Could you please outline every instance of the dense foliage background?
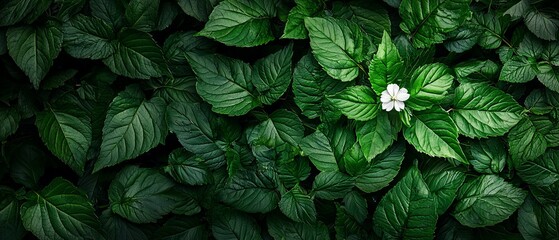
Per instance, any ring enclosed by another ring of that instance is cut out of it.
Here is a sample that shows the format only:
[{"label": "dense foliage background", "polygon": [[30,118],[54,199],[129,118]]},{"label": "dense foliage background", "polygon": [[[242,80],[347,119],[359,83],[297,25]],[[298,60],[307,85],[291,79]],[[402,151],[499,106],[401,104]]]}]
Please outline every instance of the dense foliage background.
[{"label": "dense foliage background", "polygon": [[[207,239],[559,239],[559,15],[557,1],[521,0],[386,0],[382,1],[266,0],[3,0],[0,4],[0,239]],[[389,84],[395,84],[409,92],[403,111],[384,111],[380,97]]]}]

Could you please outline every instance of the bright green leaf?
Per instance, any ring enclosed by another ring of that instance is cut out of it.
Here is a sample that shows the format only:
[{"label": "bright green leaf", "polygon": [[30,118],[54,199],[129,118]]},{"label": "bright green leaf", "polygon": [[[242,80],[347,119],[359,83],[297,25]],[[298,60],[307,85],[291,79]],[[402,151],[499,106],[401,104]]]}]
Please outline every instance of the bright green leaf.
[{"label": "bright green leaf", "polygon": [[395,178],[399,171],[404,158],[405,146],[402,141],[394,144],[382,153],[374,158],[367,166],[362,169],[362,173],[356,176],[355,181],[356,187],[365,192],[369,193],[378,191],[389,185],[391,181]]},{"label": "bright green leaf", "polygon": [[472,165],[477,172],[485,174],[498,174],[504,169],[507,158],[507,152],[505,144],[501,140],[494,138],[485,139],[475,142],[471,144],[469,149],[471,157],[469,160]]},{"label": "bright green leaf", "polygon": [[261,134],[259,141],[263,141],[268,146],[275,147],[285,142],[290,144],[296,146],[300,143],[304,136],[304,127],[301,121],[295,113],[283,109],[279,109],[270,114],[266,120],[259,124],[253,130]]},{"label": "bright green leaf", "polygon": [[296,6],[292,8],[289,12],[286,24],[281,38],[296,39],[306,39],[308,34],[304,24],[304,19],[307,17],[311,17],[317,15],[324,6],[324,0],[295,0]]},{"label": "bright green leaf", "polygon": [[410,85],[408,89],[411,98],[405,102],[410,108],[419,111],[431,108],[434,104],[438,104],[442,100],[443,100],[453,82],[454,77],[450,74],[450,70],[446,65],[439,63],[425,65],[415,70],[410,80]]},{"label": "bright green leaf", "polygon": [[380,104],[377,104],[377,100],[375,95],[371,88],[366,86],[353,86],[339,92],[335,95],[329,96],[328,98],[333,104],[337,108],[345,115],[350,119],[353,119],[359,121],[367,121],[375,118],[380,110]]},{"label": "bright green leaf", "polygon": [[537,132],[533,122],[528,118],[524,118],[514,127],[511,130],[508,135],[509,152],[511,155],[513,162],[513,167],[516,167],[527,161],[535,159],[544,153],[547,147],[546,141],[544,137],[541,133]]},{"label": "bright green leaf", "polygon": [[398,50],[390,38],[388,32],[384,31],[381,42],[375,55],[369,66],[369,79],[371,83],[373,89],[378,96],[387,88],[388,83],[395,83],[401,76],[403,69],[403,65],[402,60],[398,52]]},{"label": "bright green leaf", "polygon": [[537,71],[534,63],[529,62],[528,59],[520,57],[515,56],[510,60],[505,62],[502,68],[500,73],[499,80],[515,83],[522,83],[530,81],[534,79],[536,75]]},{"label": "bright green leaf", "polygon": [[394,131],[395,125],[390,121],[389,116],[386,112],[380,112],[378,116],[370,121],[364,122],[358,122],[356,127],[356,131],[357,139],[365,156],[366,160],[371,160],[379,154],[386,150],[396,139],[396,131]]}]

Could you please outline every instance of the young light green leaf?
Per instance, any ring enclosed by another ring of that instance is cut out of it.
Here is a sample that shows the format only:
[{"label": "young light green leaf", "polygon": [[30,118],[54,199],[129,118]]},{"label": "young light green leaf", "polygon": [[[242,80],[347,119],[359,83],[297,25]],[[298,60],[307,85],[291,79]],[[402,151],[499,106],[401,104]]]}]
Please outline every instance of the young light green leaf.
[{"label": "young light green leaf", "polygon": [[388,32],[384,31],[381,42],[375,55],[369,66],[369,79],[371,83],[373,89],[378,96],[386,89],[388,84],[396,82],[400,77],[402,73],[403,67],[403,63],[401,58],[395,45],[392,41]]},{"label": "young light green leaf", "polygon": [[41,2],[41,0],[8,0],[0,4],[0,16],[3,16],[0,19],[0,27],[13,25],[24,19],[25,17],[33,11],[35,6]]},{"label": "young light green leaf", "polygon": [[461,224],[470,227],[481,227],[494,225],[507,219],[518,209],[523,202],[527,194],[524,190],[518,188],[499,177],[494,175],[482,175],[473,180],[465,183],[460,189],[457,194],[457,204],[452,214]]},{"label": "young light green leaf", "polygon": [[109,106],[103,129],[102,140],[99,157],[95,164],[94,171],[98,171],[103,168],[115,165],[123,161],[134,158],[146,152],[159,144],[164,142],[167,134],[167,126],[165,120],[165,114],[166,102],[161,98],[155,97],[150,100],[146,100],[140,89],[136,86],[131,86],[120,93],[113,100]]},{"label": "young light green leaf", "polygon": [[230,0],[222,2],[216,6],[210,15],[208,21],[202,30],[197,35],[208,37],[229,46],[246,47],[258,46],[274,40],[274,36],[271,27],[270,19],[276,15],[276,0],[265,0],[261,1],[243,0]]},{"label": "young light green leaf", "polygon": [[132,165],[125,168],[119,172],[109,186],[108,194],[110,203],[110,209],[115,213],[134,223],[147,223],[154,222],[170,212],[174,208],[173,200],[164,193],[172,188],[176,185],[172,181],[161,174],[156,169],[146,168],[142,168]]},{"label": "young light green leaf", "polygon": [[530,81],[535,78],[537,73],[537,69],[534,63],[525,58],[515,56],[509,60],[505,62],[502,68],[500,73],[499,80],[515,83],[522,83]]},{"label": "young light green leaf", "polygon": [[431,156],[453,158],[461,162],[466,164],[468,163],[460,145],[458,141],[458,132],[455,124],[448,114],[441,107],[435,107],[426,111],[415,112],[415,118],[412,117],[411,126],[404,129],[404,138],[419,151],[427,154]]},{"label": "young light green leaf", "polygon": [[195,18],[199,21],[204,22],[208,21],[208,17],[209,17],[213,9],[220,1],[218,0],[178,0],[177,2],[180,7],[186,14]]},{"label": "young light green leaf", "polygon": [[276,190],[279,182],[275,173],[270,170],[239,170],[239,172],[233,176],[219,193],[219,199],[227,204],[245,212],[254,213],[265,213],[269,212],[277,207],[280,200],[280,195]]},{"label": "young light green leaf", "polygon": [[110,209],[106,209],[100,217],[100,221],[108,239],[134,240],[147,240],[149,239],[146,233],[143,232],[140,227],[135,225],[129,221],[114,213]]},{"label": "young light green leaf", "polygon": [[169,166],[165,166],[164,171],[170,175],[174,179],[179,182],[183,184],[192,185],[201,185],[208,184],[212,180],[212,176],[203,160],[189,153],[183,149],[178,149],[170,153],[168,161]]},{"label": "young light green leaf", "polygon": [[556,40],[559,30],[559,20],[553,17],[552,13],[547,12],[534,8],[532,8],[524,17],[524,22],[529,30],[533,33],[538,37],[542,39],[551,41]]},{"label": "young light green leaf", "polygon": [[404,158],[405,146],[403,142],[399,142],[392,145],[392,146],[376,157],[362,169],[360,174],[355,176],[355,184],[357,188],[367,193],[375,192],[380,190],[389,185],[391,181],[395,178],[399,171]]},{"label": "young light green leaf", "polygon": [[254,128],[254,132],[259,133],[260,135],[257,141],[271,147],[275,147],[280,145],[283,143],[288,143],[295,147],[300,143],[304,136],[304,127],[298,116],[293,112],[283,109],[279,109],[270,114],[266,120],[259,124]]},{"label": "young light green leaf", "polygon": [[396,139],[396,135],[397,131],[394,131],[395,125],[390,121],[388,113],[382,111],[373,119],[369,121],[365,122],[358,122],[356,127],[356,131],[357,139],[361,145],[361,149],[364,154],[365,158],[369,161],[375,157],[379,154],[385,151]]},{"label": "young light green leaf", "polygon": [[77,97],[72,97],[68,96],[53,103],[47,106],[45,110],[37,114],[36,121],[36,125],[42,140],[53,154],[59,158],[78,174],[82,174],[84,170],[88,150],[92,142],[92,128],[89,117]]},{"label": "young light green leaf", "polygon": [[333,148],[328,138],[319,129],[313,134],[307,136],[301,141],[300,146],[304,153],[308,156],[315,167],[321,171],[337,171],[338,167],[336,159]]},{"label": "young light green leaf", "polygon": [[98,218],[95,215],[93,205],[87,198],[85,194],[68,181],[62,178],[55,178],[53,181],[39,192],[30,192],[28,200],[21,206],[21,217],[25,228],[41,239],[78,239],[87,236],[93,238],[101,238],[99,231],[100,226]]},{"label": "young light green leaf", "polygon": [[216,142],[215,138],[216,134],[215,129],[212,128],[212,122],[216,122],[216,116],[204,105],[193,103],[171,103],[167,109],[167,122],[169,129],[177,135],[179,141],[185,149],[203,158],[206,164],[212,169],[217,169],[225,164],[225,153]]},{"label": "young light green leaf", "polygon": [[296,65],[293,76],[293,84],[292,84],[295,102],[302,111],[302,114],[312,119],[319,117],[328,111],[330,102],[325,100],[327,95],[333,95],[351,85],[347,82],[342,82],[332,78],[322,70],[321,66],[317,63],[311,54],[307,54],[301,58],[301,60]]},{"label": "young light green leaf", "polygon": [[248,214],[233,210],[229,209],[220,209],[220,211],[215,211],[212,215],[210,222],[213,236],[216,240],[233,240],[256,239],[262,239],[260,232],[260,228],[255,219]]},{"label": "young light green leaf", "polygon": [[46,75],[53,64],[54,60],[58,55],[62,48],[63,36],[60,26],[53,22],[49,21],[44,26],[36,27],[28,26],[12,27],[6,32],[8,52],[15,62],[29,78],[35,89],[38,89],[41,81]]},{"label": "young light green leaf", "polygon": [[448,89],[451,87],[454,77],[450,74],[450,70],[446,65],[439,63],[434,63],[432,64],[424,65],[414,71],[413,75],[411,76],[410,83],[408,90],[410,94],[410,99],[406,101],[406,105],[417,111],[425,110],[430,108],[435,104],[439,103],[443,99],[444,99]]},{"label": "young light green leaf", "polygon": [[427,185],[424,181],[421,174],[416,166],[412,166],[403,177],[382,199],[376,209],[373,217],[374,231],[385,239],[432,239],[434,235],[437,219],[436,201],[431,194]]},{"label": "young light green leaf", "polygon": [[155,28],[157,21],[159,5],[160,5],[160,0],[131,0],[128,4],[125,11],[125,15],[126,19],[132,28],[145,32],[150,32]]},{"label": "young light green leaf", "polygon": [[115,73],[131,78],[148,79],[151,77],[161,77],[166,69],[165,62],[161,50],[149,34],[133,29],[126,29],[118,34],[118,41],[114,42],[115,53],[102,61]]},{"label": "young light green leaf", "polygon": [[366,51],[365,35],[361,31],[357,24],[345,19],[323,18],[318,18],[305,18],[305,26],[309,32],[310,44],[313,54],[318,62],[329,75],[334,78],[346,82],[354,79],[359,75],[359,70],[363,68],[360,64],[364,59]]},{"label": "young light green leaf", "polygon": [[276,101],[285,93],[291,83],[292,71],[292,59],[293,55],[292,44],[291,44],[281,50],[257,61],[254,65],[254,70],[252,78],[252,81],[259,94],[258,99],[263,103],[269,105],[273,104]]},{"label": "young light green leaf", "polygon": [[350,119],[353,119],[359,121],[367,121],[375,118],[380,110],[380,106],[377,102],[376,96],[370,87],[364,86],[353,86],[341,91],[334,95],[327,97],[333,104],[337,108],[345,115]]},{"label": "young light green leaf", "polygon": [[282,212],[287,216],[294,221],[299,222],[307,223],[309,224],[315,222],[317,213],[314,203],[310,196],[306,194],[302,188],[298,185],[295,185],[291,190],[283,194],[279,203],[279,207]]},{"label": "young light green leaf", "polygon": [[532,161],[527,161],[525,162],[517,168],[517,172],[520,177],[527,183],[531,185],[538,186],[548,186],[555,183],[555,182],[559,181],[559,151],[550,149],[540,157]]},{"label": "young light green leaf", "polygon": [[198,93],[203,99],[211,104],[214,112],[236,116],[244,115],[254,108],[260,105],[260,103],[255,96],[251,79],[252,73],[250,66],[242,61],[218,55],[199,55],[192,53],[187,53],[187,59],[197,76],[198,80],[196,87]]},{"label": "young light green leaf", "polygon": [[292,8],[289,12],[286,24],[281,38],[294,39],[306,39],[308,34],[304,24],[304,19],[307,17],[311,17],[317,15],[324,7],[324,0],[295,0],[296,6]]},{"label": "young light green leaf", "polygon": [[100,19],[83,15],[78,15],[63,25],[64,37],[64,50],[73,57],[78,58],[101,59],[109,56],[115,52],[111,42],[115,37],[112,27]]},{"label": "young light green leaf", "polygon": [[480,173],[487,174],[498,174],[504,169],[507,158],[507,152],[506,147],[504,143],[498,139],[494,138],[484,139],[474,142],[470,145],[469,152],[472,158],[469,158],[470,162],[476,171]]},{"label": "young light green leaf", "polygon": [[316,197],[328,200],[333,200],[337,199],[342,198],[351,191],[354,181],[351,177],[343,173],[336,171],[330,172],[320,172],[315,178],[313,183],[312,192]]},{"label": "young light green leaf", "polygon": [[505,134],[521,120],[524,109],[511,96],[500,90],[483,83],[476,84],[464,83],[455,89],[454,107],[450,114],[457,126],[460,133],[471,138],[484,138],[492,136],[501,136]]},{"label": "young light green leaf", "polygon": [[547,147],[546,141],[544,137],[541,133],[537,132],[533,122],[528,118],[523,118],[516,126],[512,128],[508,135],[509,152],[512,158],[513,167],[518,167],[523,163],[527,161],[535,159],[540,156],[544,153]]},{"label": "young light green leaf", "polygon": [[409,34],[414,46],[420,48],[428,47],[436,43],[441,43],[445,38],[444,34],[456,29],[464,23],[464,21],[471,17],[471,13],[469,8],[470,0],[429,0],[425,1],[407,0],[403,0],[399,7],[399,13],[403,20],[399,27],[406,33]]}]

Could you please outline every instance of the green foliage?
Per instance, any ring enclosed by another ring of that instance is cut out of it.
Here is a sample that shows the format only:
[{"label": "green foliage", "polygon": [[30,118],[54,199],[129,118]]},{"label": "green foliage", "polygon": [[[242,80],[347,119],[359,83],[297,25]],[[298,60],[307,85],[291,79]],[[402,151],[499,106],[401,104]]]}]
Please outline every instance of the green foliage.
[{"label": "green foliage", "polygon": [[490,1],[486,0],[138,0],[2,0],[0,8],[0,239],[278,239],[558,239],[559,159],[559,3],[547,0]]}]

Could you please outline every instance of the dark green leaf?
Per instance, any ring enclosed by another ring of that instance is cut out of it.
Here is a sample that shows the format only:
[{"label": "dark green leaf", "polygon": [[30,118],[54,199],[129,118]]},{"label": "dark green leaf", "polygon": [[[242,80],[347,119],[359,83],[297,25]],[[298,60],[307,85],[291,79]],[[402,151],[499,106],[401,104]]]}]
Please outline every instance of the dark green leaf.
[{"label": "dark green leaf", "polygon": [[524,118],[514,127],[511,130],[508,135],[509,154],[511,154],[513,162],[513,167],[516,167],[527,161],[535,159],[544,153],[547,147],[546,141],[544,137],[541,133],[537,132],[533,122],[528,118]]},{"label": "dark green leaf", "polygon": [[41,81],[46,75],[53,64],[54,59],[57,57],[62,48],[63,34],[59,26],[53,22],[48,21],[44,26],[38,27],[24,26],[11,28],[6,31],[8,52],[15,62],[29,78],[34,87],[38,89]]},{"label": "dark green leaf", "polygon": [[374,158],[367,166],[362,169],[362,173],[356,176],[355,183],[356,187],[363,191],[368,193],[375,192],[389,185],[390,182],[395,178],[399,171],[404,158],[405,146],[402,141],[394,144],[382,153]]},{"label": "dark green leaf", "polygon": [[253,83],[256,89],[259,93],[258,99],[265,104],[270,105],[277,101],[286,91],[291,83],[292,71],[292,59],[293,55],[292,44],[291,44],[279,51],[259,60],[254,64]]},{"label": "dark green leaf", "polygon": [[195,85],[196,85],[196,76],[185,76],[187,77],[173,78],[165,78],[155,84],[158,84],[153,95],[165,99],[167,103],[178,102],[187,103],[191,103],[202,102],[196,91]]},{"label": "dark green leaf", "polygon": [[447,162],[439,161],[436,159],[430,159],[425,163],[426,167],[421,169],[426,183],[431,193],[436,201],[437,214],[441,215],[447,211],[455,199],[456,193],[466,178],[466,174],[453,167]]},{"label": "dark green leaf", "polygon": [[307,224],[295,222],[290,220],[283,216],[277,215],[267,216],[267,222],[268,230],[271,236],[276,240],[290,239],[293,240],[307,240],[314,239],[329,240],[328,228],[323,224],[318,222],[313,224]]},{"label": "dark green leaf", "polygon": [[301,141],[300,146],[304,153],[308,156],[315,167],[321,171],[337,171],[338,167],[336,159],[333,148],[330,142],[326,136],[319,129],[313,134],[307,136]]},{"label": "dark green leaf", "polygon": [[177,0],[178,4],[185,13],[195,18],[199,21],[205,22],[208,21],[208,18],[213,9],[220,1],[218,0]]},{"label": "dark green leaf", "polygon": [[202,223],[199,218],[191,217],[185,217],[181,216],[172,218],[165,223],[155,234],[157,237],[157,239],[168,240],[194,239],[200,239],[198,240],[208,239],[208,230],[205,224]]},{"label": "dark green leaf", "polygon": [[103,139],[101,145],[100,154],[95,166],[94,171],[117,164],[123,161],[134,158],[148,151],[164,141],[167,134],[167,126],[165,122],[165,109],[166,105],[164,100],[157,97],[147,100],[139,88],[132,86],[120,93],[113,100],[108,108],[107,115],[103,129]]},{"label": "dark green leaf", "polygon": [[177,181],[183,184],[192,185],[202,185],[210,183],[212,175],[211,175],[202,159],[190,154],[184,149],[177,149],[170,154],[168,161],[169,165],[164,168],[165,172],[169,174]]},{"label": "dark green leaf", "polygon": [[504,34],[509,24],[506,18],[496,16],[492,11],[487,13],[475,13],[473,17],[472,22],[477,25],[481,32],[478,42],[480,46],[486,49],[495,49],[499,47],[503,41],[506,42],[506,39],[504,38]]},{"label": "dark green leaf", "polygon": [[368,214],[367,203],[366,199],[362,196],[357,191],[353,191],[348,194],[343,198],[345,208],[351,210],[347,212],[356,219],[358,223],[363,223],[367,217]]},{"label": "dark green leaf", "polygon": [[306,194],[302,188],[299,185],[295,185],[291,190],[283,194],[279,203],[279,207],[282,212],[287,216],[294,221],[299,222],[308,223],[312,223],[316,221],[316,215],[317,215],[314,203],[310,196]]},{"label": "dark green leaf", "polygon": [[3,16],[0,19],[0,26],[8,26],[17,23],[25,18],[29,14],[33,11],[35,6],[41,2],[41,0],[7,0],[0,3],[0,16]]},{"label": "dark green leaf", "polygon": [[64,48],[67,53],[76,58],[102,59],[111,55],[115,51],[110,41],[115,38],[112,28],[102,20],[84,15],[78,15],[63,25],[64,35]]},{"label": "dark green leaf", "polygon": [[90,0],[89,2],[92,13],[93,16],[103,20],[106,22],[111,24],[114,29],[118,29],[124,25],[125,17],[124,15],[125,11],[125,6],[122,1],[106,0]]},{"label": "dark green leaf", "polygon": [[324,0],[295,0],[296,6],[290,10],[281,38],[296,39],[306,39],[308,34],[304,24],[304,19],[307,17],[311,17],[317,15],[324,7]]},{"label": "dark green leaf", "polygon": [[338,172],[320,172],[314,180],[313,185],[312,192],[316,197],[328,200],[332,200],[342,198],[351,191],[354,182],[352,178],[344,173]]},{"label": "dark green leaf", "polygon": [[156,27],[159,5],[161,0],[131,0],[128,5],[125,11],[125,16],[127,20],[131,27],[141,31],[148,32],[152,31]]},{"label": "dark green leaf", "polygon": [[223,209],[218,212],[215,212],[211,220],[211,228],[214,238],[218,240],[236,240],[253,239],[257,240],[262,238],[260,234],[260,228],[256,221],[250,215],[240,212],[232,210],[227,209]]},{"label": "dark green leaf", "polygon": [[537,77],[540,82],[549,89],[556,92],[559,92],[559,67],[553,67],[549,72],[537,74]]},{"label": "dark green leaf", "polygon": [[547,12],[534,8],[532,8],[524,17],[524,21],[529,30],[536,35],[536,36],[545,40],[556,40],[559,30],[559,20],[553,17],[552,13]]},{"label": "dark green leaf", "polygon": [[501,140],[494,138],[477,141],[471,144],[469,149],[471,157],[469,160],[472,165],[477,172],[485,174],[498,174],[504,169],[507,158],[507,153],[505,144]]},{"label": "dark green leaf", "polygon": [[278,146],[283,143],[288,143],[296,147],[300,143],[304,136],[304,127],[301,121],[295,113],[283,109],[279,109],[270,114],[266,120],[259,124],[254,128],[254,132],[259,133],[258,143],[263,143],[267,146],[273,147]]},{"label": "dark green leaf", "polygon": [[372,159],[387,149],[396,140],[396,136],[397,130],[395,132],[396,124],[390,121],[389,116],[385,111],[379,113],[377,117],[369,121],[365,122],[358,122],[356,127],[356,131],[357,139],[365,156],[368,161]]},{"label": "dark green leaf", "polygon": [[435,200],[431,194],[427,185],[424,181],[421,174],[416,166],[412,166],[405,175],[382,199],[376,209],[373,217],[374,231],[385,239],[433,239],[434,233],[437,220],[437,212]]},{"label": "dark green leaf", "polygon": [[29,192],[28,199],[21,207],[21,217],[25,228],[41,239],[79,239],[85,236],[95,239],[100,238],[99,230],[100,226],[99,220],[95,215],[92,203],[87,199],[85,194],[68,181],[62,178],[55,178],[52,182],[39,192]]},{"label": "dark green leaf", "polygon": [[0,230],[1,236],[7,240],[12,240],[23,239],[26,232],[22,222],[19,209],[20,205],[16,197],[17,193],[10,189],[4,187],[0,187]]},{"label": "dark green leaf", "polygon": [[276,0],[253,1],[249,0],[230,0],[222,2],[216,6],[210,15],[208,21],[198,35],[208,37],[229,46],[246,47],[251,47],[264,44],[274,40],[274,36],[271,30],[271,24],[269,18],[276,16]]},{"label": "dark green leaf", "polygon": [[7,137],[13,134],[17,131],[21,118],[20,113],[14,108],[6,108],[0,107],[0,141],[4,141]]},{"label": "dark green leaf", "polygon": [[246,170],[241,170],[233,176],[220,192],[219,195],[220,200],[231,206],[243,211],[251,213],[266,213],[276,208],[280,199],[280,196],[276,190],[278,183],[277,175],[273,172],[269,170],[258,170],[254,171]]},{"label": "dark green leaf", "polygon": [[537,71],[534,63],[525,58],[516,56],[511,59],[505,62],[502,68],[500,73],[499,80],[515,83],[522,83],[530,81],[534,79],[537,73]]},{"label": "dark green leaf", "polygon": [[103,228],[108,239],[131,240],[147,240],[149,239],[146,234],[142,231],[140,227],[117,215],[113,213],[110,209],[106,209],[102,214],[100,218]]},{"label": "dark green leaf", "polygon": [[538,186],[548,186],[555,183],[555,182],[559,181],[559,151],[550,149],[551,150],[546,151],[542,156],[532,161],[526,161],[521,165],[517,168],[518,174],[525,182],[531,185]]},{"label": "dark green leaf", "polygon": [[461,224],[470,227],[480,227],[493,225],[503,221],[511,216],[520,206],[523,202],[527,193],[523,190],[514,186],[498,176],[492,175],[483,175],[465,183],[460,189],[457,194],[457,204],[452,214]]},{"label": "dark green leaf", "polygon": [[108,192],[110,203],[110,209],[115,213],[130,221],[137,223],[145,223],[154,222],[173,210],[173,205],[172,199],[163,193],[173,188],[176,185],[170,180],[155,170],[148,168],[141,168],[134,165],[130,165],[119,172],[110,185]]}]

